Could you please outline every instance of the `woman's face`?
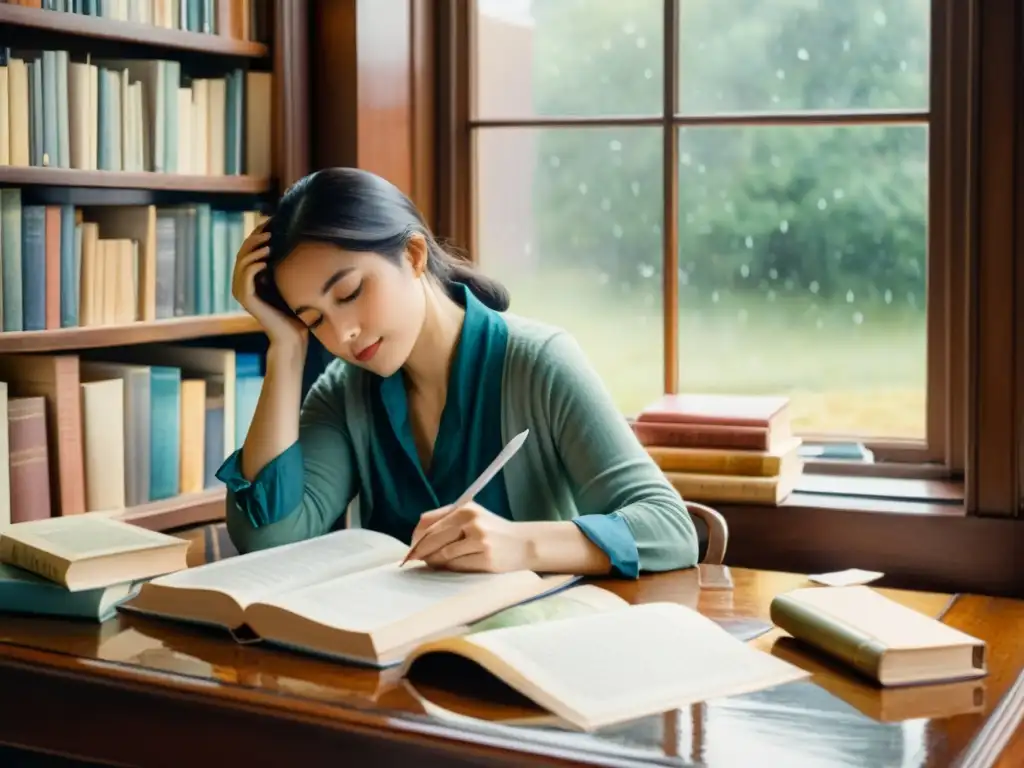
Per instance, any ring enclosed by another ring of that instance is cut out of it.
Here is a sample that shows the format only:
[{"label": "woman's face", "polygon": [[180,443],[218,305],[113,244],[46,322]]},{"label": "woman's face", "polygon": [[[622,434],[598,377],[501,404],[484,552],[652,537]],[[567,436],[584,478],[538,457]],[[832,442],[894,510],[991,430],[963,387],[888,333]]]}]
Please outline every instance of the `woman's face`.
[{"label": "woman's face", "polygon": [[399,263],[375,253],[353,252],[325,243],[302,242],[275,268],[274,277],[280,295],[330,353],[382,376],[392,375],[406,362],[418,338],[425,314],[424,281],[426,277],[427,249],[422,237],[413,237]]}]

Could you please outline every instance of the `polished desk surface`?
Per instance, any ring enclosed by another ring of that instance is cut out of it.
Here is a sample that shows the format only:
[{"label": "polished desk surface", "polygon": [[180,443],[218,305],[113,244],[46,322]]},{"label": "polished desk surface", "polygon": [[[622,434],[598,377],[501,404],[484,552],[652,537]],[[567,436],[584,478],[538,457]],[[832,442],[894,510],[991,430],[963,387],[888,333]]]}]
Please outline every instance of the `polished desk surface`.
[{"label": "polished desk surface", "polygon": [[[211,753],[183,721],[180,738],[119,750],[110,746],[118,725],[103,721],[119,690],[143,691],[195,708],[197,718],[217,734],[222,717],[257,711],[272,726],[251,729],[245,737],[259,753],[249,754],[241,743],[227,749],[243,765],[293,764],[287,755],[269,756],[279,724],[298,719],[321,735],[337,729],[386,734],[389,743],[412,743],[411,750],[442,746],[473,757],[463,764],[558,764],[625,765],[646,762],[675,765],[883,766],[1024,765],[1024,738],[1019,720],[1024,707],[1024,601],[882,590],[899,601],[989,642],[991,672],[981,681],[883,691],[796,645],[774,627],[750,642],[812,672],[810,679],[751,694],[711,701],[590,734],[534,725],[508,724],[512,718],[541,714],[514,697],[480,690],[476,682],[403,681],[392,671],[374,671],[237,642],[219,633],[124,613],[101,625],[57,619],[4,616],[0,621],[0,689],[9,679],[4,670],[20,669],[22,690],[40,690],[48,678],[89,680],[103,684],[85,698],[96,703],[75,709],[84,728],[107,728],[107,740],[72,733],[65,744],[60,726],[24,735],[0,716],[0,742],[37,746],[43,738],[52,749],[76,756],[120,760],[125,764],[179,765]],[[733,569],[733,589],[711,589],[698,570],[642,577],[636,582],[604,580],[599,583],[633,602],[676,601],[738,630],[767,622],[770,600],[778,593],[809,584],[802,575]],[[157,716],[149,704],[142,707],[122,741],[141,740]],[[334,763],[339,755],[316,753],[315,744],[305,754],[302,764]],[[204,559],[201,539],[196,538],[192,562]],[[400,760],[392,755],[373,764],[391,764]],[[451,752],[437,764],[456,764]],[[136,764],[128,755],[150,755]],[[38,706],[55,706],[53,695]],[[27,717],[16,727],[32,729]]]}]

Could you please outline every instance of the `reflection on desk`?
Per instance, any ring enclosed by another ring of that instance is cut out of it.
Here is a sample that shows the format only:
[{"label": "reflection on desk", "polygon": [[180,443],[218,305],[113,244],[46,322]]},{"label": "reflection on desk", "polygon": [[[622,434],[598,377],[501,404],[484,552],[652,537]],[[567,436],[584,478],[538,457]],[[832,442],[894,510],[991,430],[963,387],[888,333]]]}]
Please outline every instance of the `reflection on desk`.
[{"label": "reflection on desk", "polygon": [[[0,628],[0,688],[17,685],[24,707],[0,720],[0,742],[44,746],[89,759],[119,759],[127,763],[210,761],[208,750],[176,729],[196,727],[244,742],[245,750],[276,764],[316,763],[341,749],[377,761],[414,760],[416,765],[533,763],[628,764],[633,761],[662,764],[829,766],[947,766],[968,749],[983,758],[1001,750],[1005,765],[1024,765],[1024,740],[1013,721],[1024,712],[1024,649],[1015,628],[1024,625],[1024,601],[882,590],[896,600],[985,640],[991,649],[989,676],[964,686],[945,684],[911,692],[878,689],[773,629],[750,642],[811,672],[811,679],[746,695],[711,701],[589,734],[569,732],[516,693],[469,674],[445,679],[400,679],[395,673],[348,666],[255,645],[240,645],[219,633],[125,613],[101,626],[56,619],[5,617]],[[666,600],[684,603],[736,630],[763,627],[773,595],[808,584],[801,575],[732,569],[733,589],[701,589],[697,570],[648,576],[634,582],[601,579],[600,584],[632,602]],[[135,713],[131,735],[112,745],[109,720],[129,705]],[[44,733],[32,720],[45,711],[55,724],[72,718],[81,725],[69,736],[56,726]]]}]

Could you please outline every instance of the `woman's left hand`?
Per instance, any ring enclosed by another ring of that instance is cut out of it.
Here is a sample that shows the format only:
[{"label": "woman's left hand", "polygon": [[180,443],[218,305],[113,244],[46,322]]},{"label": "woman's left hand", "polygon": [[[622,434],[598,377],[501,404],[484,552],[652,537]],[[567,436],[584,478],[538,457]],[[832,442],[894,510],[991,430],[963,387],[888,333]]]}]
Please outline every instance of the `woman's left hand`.
[{"label": "woman's left hand", "polygon": [[413,545],[409,559],[418,559],[435,568],[457,571],[503,572],[530,568],[530,545],[522,525],[498,516],[474,502],[458,508],[447,506],[423,514],[412,536]]}]

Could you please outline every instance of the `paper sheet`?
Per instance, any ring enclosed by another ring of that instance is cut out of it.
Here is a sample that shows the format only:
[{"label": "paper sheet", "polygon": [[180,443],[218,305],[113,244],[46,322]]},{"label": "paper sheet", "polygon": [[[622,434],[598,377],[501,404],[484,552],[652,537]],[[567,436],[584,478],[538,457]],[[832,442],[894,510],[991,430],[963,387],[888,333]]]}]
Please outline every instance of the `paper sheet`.
[{"label": "paper sheet", "polygon": [[828,586],[845,586],[865,584],[875,581],[883,576],[883,572],[870,571],[854,568],[841,571],[809,575],[807,580]]}]

